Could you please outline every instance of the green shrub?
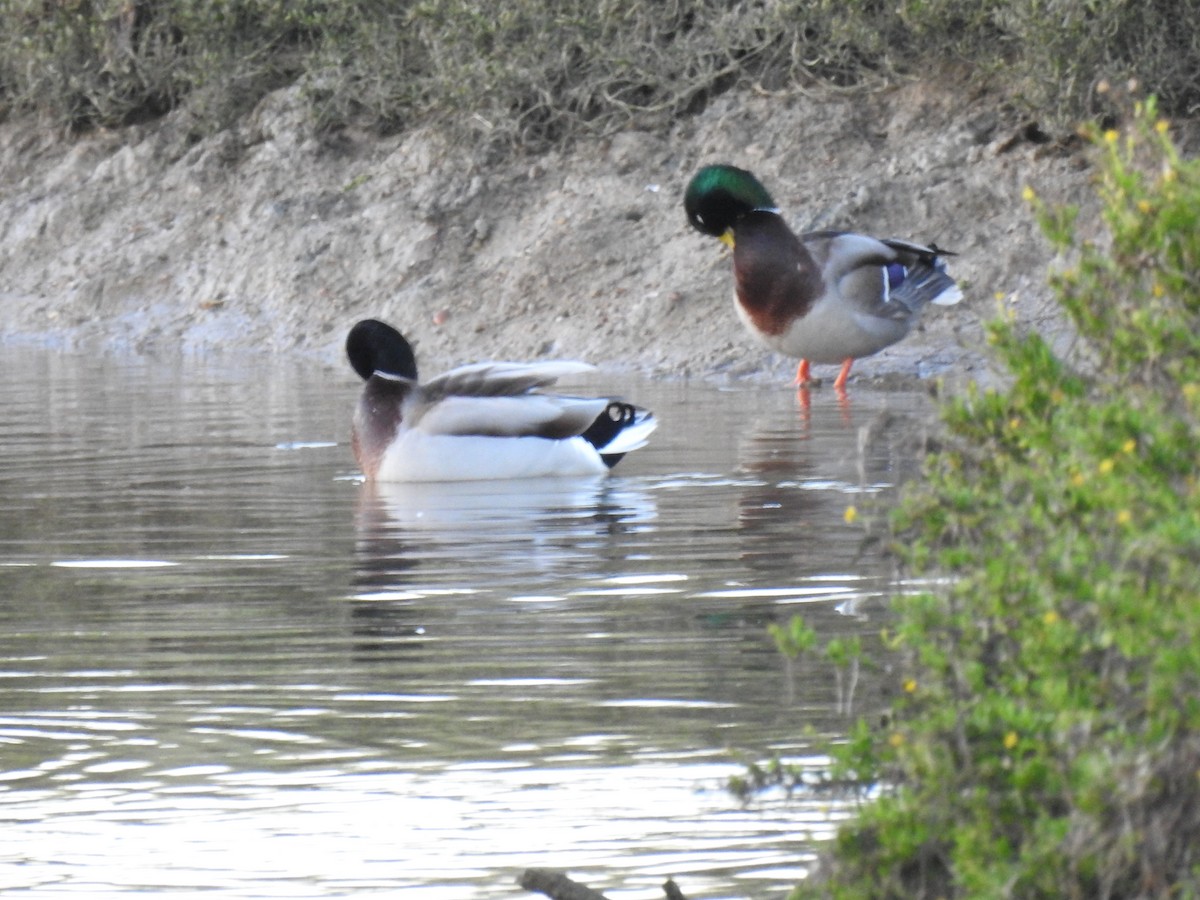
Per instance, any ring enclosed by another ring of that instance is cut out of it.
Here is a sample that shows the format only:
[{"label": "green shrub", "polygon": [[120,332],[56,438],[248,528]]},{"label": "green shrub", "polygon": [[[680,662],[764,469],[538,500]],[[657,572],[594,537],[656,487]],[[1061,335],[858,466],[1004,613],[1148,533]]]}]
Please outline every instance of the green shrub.
[{"label": "green shrub", "polygon": [[928,463],[926,481],[909,492],[892,519],[901,553],[916,571],[951,577],[944,591],[897,599],[893,640],[911,667],[886,729],[860,728],[838,753],[838,775],[876,778],[887,788],[837,840],[833,877],[797,893],[839,897],[988,897],[1103,898],[1200,896],[1200,466],[1200,160],[1181,160],[1152,101],[1139,109],[1129,132],[1093,134],[1107,237],[1097,244],[1076,239],[1073,209],[1047,209],[1030,191],[1026,194],[1067,264],[1051,281],[1079,335],[1076,345],[1062,354],[1010,317],[991,326],[990,337],[1012,380],[1004,390],[972,390],[946,405],[947,443]]},{"label": "green shrub", "polygon": [[209,127],[222,126],[269,90],[294,80],[303,70],[302,58],[313,35],[305,24],[316,4],[271,0],[63,0],[51,4],[36,0],[0,0],[0,93],[11,107],[38,110],[55,122],[77,128],[95,125],[115,126],[155,117],[178,106],[184,97],[192,98]]},{"label": "green shrub", "polygon": [[1174,109],[1191,109],[1200,99],[1200,30],[1180,26],[1200,16],[1200,0],[1088,0],[900,0],[542,0],[155,0],[0,0],[0,103],[15,109],[35,109],[72,128],[119,125],[161,114],[187,101],[199,128],[220,128],[276,86],[302,81],[318,123],[331,128],[359,121],[387,131],[418,121],[440,120],[487,145],[534,148],[582,133],[601,133],[628,126],[655,127],[700,108],[712,97],[739,84],[775,89],[822,82],[838,85],[880,84],[958,60],[1030,107],[1070,116],[1097,111],[1096,83],[1138,77]]},{"label": "green shrub", "polygon": [[1180,23],[1193,20],[1200,10],[1197,0],[1148,0],[1138,3],[1104,0],[982,0],[972,3],[961,0],[904,0],[900,12],[915,50],[938,51],[945,47],[947,34],[951,36],[949,51],[974,64],[996,72],[1007,92],[1033,108],[1075,116],[1110,112],[1096,88],[1105,81],[1118,83],[1138,78],[1144,88],[1157,93],[1165,108],[1182,112],[1193,108],[1200,95],[1200,33]]}]

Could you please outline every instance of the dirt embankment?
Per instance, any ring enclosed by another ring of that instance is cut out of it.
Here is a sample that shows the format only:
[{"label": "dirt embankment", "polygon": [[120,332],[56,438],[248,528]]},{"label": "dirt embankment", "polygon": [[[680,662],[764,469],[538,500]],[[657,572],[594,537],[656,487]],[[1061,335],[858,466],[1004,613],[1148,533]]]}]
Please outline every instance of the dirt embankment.
[{"label": "dirt embankment", "polygon": [[314,135],[293,90],[275,92],[237,127],[192,144],[179,118],[66,142],[25,120],[0,125],[0,331],[4,340],[110,352],[303,351],[340,366],[344,333],[358,317],[383,317],[416,338],[425,371],[484,358],[568,357],[661,376],[787,377],[793,364],[766,351],[744,332],[732,313],[730,261],[720,244],[687,228],[680,199],[689,176],[703,163],[727,160],[757,172],[797,228],[846,228],[937,243],[958,252],[951,271],[964,282],[966,298],[958,307],[929,309],[919,333],[855,367],[859,378],[984,374],[983,322],[995,314],[999,293],[1032,325],[1052,331],[1060,327],[1044,284],[1050,253],[1020,196],[1027,184],[1049,200],[1090,204],[1084,161],[1002,111],[991,97],[961,97],[951,86],[913,84],[869,96],[727,94],[665,134],[627,132],[548,155],[481,168],[470,151],[424,129],[385,139],[356,134]]}]

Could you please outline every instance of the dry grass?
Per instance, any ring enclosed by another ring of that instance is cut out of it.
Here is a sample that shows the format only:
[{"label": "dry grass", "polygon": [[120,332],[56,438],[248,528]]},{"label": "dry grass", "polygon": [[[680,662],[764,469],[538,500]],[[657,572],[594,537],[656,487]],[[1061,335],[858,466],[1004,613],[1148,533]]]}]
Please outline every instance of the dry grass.
[{"label": "dry grass", "polygon": [[303,79],[316,121],[329,128],[356,121],[388,132],[416,121],[439,120],[490,146],[533,149],[580,134],[657,125],[700,108],[710,97],[741,84],[782,90],[808,85],[864,85],[919,74],[946,62],[967,61],[977,76],[1000,86],[1014,101],[1058,116],[1097,113],[1096,83],[1138,77],[1173,113],[1190,112],[1200,101],[1200,35],[1178,25],[1200,14],[1200,0],[1129,2],[918,0],[608,0],[416,0],[396,4],[377,0],[0,0],[0,101],[8,110],[37,110],[56,123],[76,128],[118,125],[152,117],[187,103],[201,131],[223,126],[276,86]]}]

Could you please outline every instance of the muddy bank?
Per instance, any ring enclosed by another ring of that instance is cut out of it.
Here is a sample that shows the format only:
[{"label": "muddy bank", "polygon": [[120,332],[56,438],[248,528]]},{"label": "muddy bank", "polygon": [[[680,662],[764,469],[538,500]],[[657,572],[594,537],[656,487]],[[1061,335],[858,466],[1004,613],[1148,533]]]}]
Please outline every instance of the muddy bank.
[{"label": "muddy bank", "polygon": [[25,120],[0,125],[0,330],[6,343],[31,342],[97,352],[299,352],[341,367],[341,344],[348,326],[363,316],[384,317],[415,338],[426,371],[482,358],[570,357],[658,376],[787,378],[794,364],[759,347],[733,317],[729,258],[721,245],[688,229],[680,200],[688,177],[703,163],[727,160],[757,172],[798,229],[843,227],[937,243],[960,253],[951,270],[964,282],[966,300],[957,307],[928,309],[919,333],[855,367],[859,379],[984,374],[983,322],[995,313],[998,293],[1032,325],[1052,331],[1059,327],[1044,284],[1049,252],[1019,195],[1028,184],[1049,200],[1089,204],[1082,156],[1039,141],[990,97],[960,97],[950,85],[913,84],[870,96],[725,95],[666,134],[627,132],[561,152],[486,168],[433,131],[417,131],[385,139],[362,134],[316,135],[308,127],[294,90],[276,91],[234,129],[194,143],[180,114],[149,125],[67,141]]}]

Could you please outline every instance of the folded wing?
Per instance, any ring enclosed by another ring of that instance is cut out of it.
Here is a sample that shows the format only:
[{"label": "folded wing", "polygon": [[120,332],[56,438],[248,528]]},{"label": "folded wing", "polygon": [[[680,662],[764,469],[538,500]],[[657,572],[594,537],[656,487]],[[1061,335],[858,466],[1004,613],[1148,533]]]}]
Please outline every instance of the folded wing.
[{"label": "folded wing", "polygon": [[550,362],[528,364],[505,362],[480,363],[459,367],[439,375],[422,385],[422,390],[430,402],[449,396],[494,397],[523,395],[537,388],[550,386],[561,378],[592,372],[596,367],[576,361],[548,361]]},{"label": "folded wing", "polygon": [[608,401],[603,398],[570,398],[536,394],[526,394],[517,396],[484,397],[456,396],[445,397],[433,407],[427,407],[410,421],[410,426],[430,434],[466,436],[519,437],[529,436],[553,439],[565,439],[583,433],[604,410]]}]

